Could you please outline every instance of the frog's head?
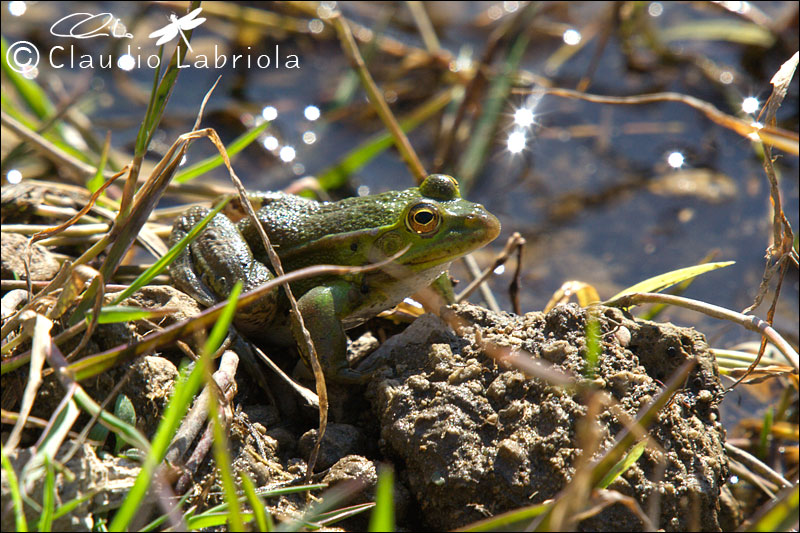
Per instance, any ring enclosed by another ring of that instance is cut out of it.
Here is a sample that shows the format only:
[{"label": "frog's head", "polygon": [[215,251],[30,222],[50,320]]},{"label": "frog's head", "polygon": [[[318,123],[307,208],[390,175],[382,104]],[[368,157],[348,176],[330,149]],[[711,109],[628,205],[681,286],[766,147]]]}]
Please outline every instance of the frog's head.
[{"label": "frog's head", "polygon": [[483,246],[495,239],[500,231],[500,224],[497,218],[486,210],[483,205],[467,201],[461,197],[458,185],[454,178],[441,174],[435,174],[427,177],[418,188],[409,189],[396,199],[403,204],[395,206],[402,209],[393,210],[396,219],[379,230],[372,244],[372,261],[378,259],[377,255],[392,256],[408,246],[408,250],[397,262],[416,272],[428,269],[451,261]]}]

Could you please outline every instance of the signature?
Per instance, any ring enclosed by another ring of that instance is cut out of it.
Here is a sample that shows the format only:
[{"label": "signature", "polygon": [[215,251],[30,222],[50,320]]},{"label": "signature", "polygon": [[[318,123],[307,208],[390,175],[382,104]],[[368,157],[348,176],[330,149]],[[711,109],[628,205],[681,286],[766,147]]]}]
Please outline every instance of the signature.
[{"label": "signature", "polygon": [[[114,17],[110,12],[97,14],[85,13],[73,13],[62,18],[57,21],[51,26],[50,31],[53,36],[62,37],[71,37],[79,39],[87,39],[98,37],[133,38],[119,18]],[[67,25],[72,23],[72,27]]]}]

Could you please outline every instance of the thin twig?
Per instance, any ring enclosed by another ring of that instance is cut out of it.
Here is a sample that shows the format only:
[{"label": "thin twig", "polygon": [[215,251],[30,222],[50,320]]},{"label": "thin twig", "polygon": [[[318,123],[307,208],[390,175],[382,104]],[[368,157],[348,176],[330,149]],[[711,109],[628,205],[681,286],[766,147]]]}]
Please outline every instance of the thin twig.
[{"label": "thin twig", "polygon": [[[627,105],[663,102],[679,102],[690,106],[700,111],[710,120],[739,134],[751,140],[755,139],[777,147],[789,153],[796,155],[800,154],[800,138],[797,133],[771,126],[743,120],[724,113],[711,104],[697,98],[679,93],[669,92],[622,97],[615,97],[590,94],[563,88],[536,89],[548,94],[598,103]],[[513,94],[530,94],[534,91],[529,89],[512,89]]]},{"label": "thin twig", "polygon": [[440,51],[441,47],[435,32],[434,28],[422,2],[414,0],[409,0],[406,3],[417,26],[428,52],[434,55]]},{"label": "thin twig", "polygon": [[781,487],[791,487],[793,484],[767,465],[754,456],[726,441],[724,447],[728,455],[757,473]]},{"label": "thin twig", "polygon": [[708,303],[672,295],[652,293],[635,293],[624,295],[609,301],[603,302],[603,305],[618,307],[629,307],[643,303],[660,303],[678,306],[702,313],[712,317],[736,323],[748,330],[756,332],[768,338],[781,352],[790,364],[797,370],[800,366],[800,360],[797,353],[785,339],[766,322],[754,316],[740,313]]},{"label": "thin twig", "polygon": [[491,265],[484,269],[482,273],[477,277],[460,293],[456,297],[456,303],[463,301],[470,296],[479,285],[489,278],[495,269],[506,262],[515,249],[525,244],[525,240],[517,231],[508,238],[504,248],[496,257]]},{"label": "thin twig", "polygon": [[[96,168],[83,162],[62,150],[56,145],[39,134],[31,130],[3,111],[0,111],[0,123],[18,136],[23,140],[29,143],[46,158],[53,161],[57,167],[68,169],[81,178],[87,179],[95,175]],[[104,175],[107,179],[114,174],[110,171],[104,171]]]},{"label": "thin twig", "polygon": [[[478,282],[482,297],[484,300],[488,308],[495,312],[500,312],[500,307],[489,286],[486,284],[485,279]],[[479,279],[483,277],[478,264],[474,257],[470,254],[462,258],[463,262],[472,276],[476,279]]]},{"label": "thin twig", "polygon": [[427,174],[422,164],[388,106],[382,93],[375,83],[366,66],[347,23],[340,13],[336,13],[329,20],[336,29],[343,49],[359,76],[369,99],[378,115],[393,137],[400,153],[418,184],[424,180]]},{"label": "thin twig", "polygon": [[[792,228],[783,211],[778,180],[773,164],[772,149],[767,143],[762,143],[763,155],[763,167],[770,186],[770,197],[773,209],[773,241],[767,248],[765,272],[753,303],[744,312],[750,312],[760,305],[769,288],[769,284],[775,272],[780,271],[771,305],[767,313],[767,322],[772,325],[782,285],[793,250],[794,238]],[[773,127],[776,122],[776,113],[786,95],[800,59],[800,54],[796,53],[785,62],[771,80],[774,89],[759,116],[759,120],[763,117],[765,123]],[[766,338],[762,338],[759,350],[756,358],[748,369],[729,389],[736,388],[757,367],[766,348]],[[775,259],[775,266],[770,265]]]}]

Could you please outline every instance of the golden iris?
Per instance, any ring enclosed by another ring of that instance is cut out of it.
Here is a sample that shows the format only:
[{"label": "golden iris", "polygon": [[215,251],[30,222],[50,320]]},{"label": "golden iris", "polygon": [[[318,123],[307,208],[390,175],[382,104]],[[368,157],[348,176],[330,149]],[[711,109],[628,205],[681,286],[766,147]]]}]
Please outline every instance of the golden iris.
[{"label": "golden iris", "polygon": [[432,234],[439,228],[441,221],[441,216],[436,206],[428,203],[419,203],[410,209],[406,218],[407,227],[412,231],[420,235],[426,236]]}]

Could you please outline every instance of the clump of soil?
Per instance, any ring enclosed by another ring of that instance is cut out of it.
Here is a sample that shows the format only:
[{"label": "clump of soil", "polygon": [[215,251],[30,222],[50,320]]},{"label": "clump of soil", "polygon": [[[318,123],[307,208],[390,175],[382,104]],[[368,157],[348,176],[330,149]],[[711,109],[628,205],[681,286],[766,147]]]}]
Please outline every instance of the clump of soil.
[{"label": "clump of soil", "polygon": [[[572,480],[582,449],[576,438],[576,427],[588,411],[579,388],[568,388],[525,376],[521,371],[487,357],[484,346],[490,345],[522,350],[553,364],[555,369],[580,378],[586,370],[586,311],[574,305],[559,307],[547,314],[531,312],[523,316],[499,314],[472,305],[453,306],[450,313],[465,324],[457,337],[441,320],[431,315],[420,318],[403,333],[389,340],[373,356],[389,363],[383,379],[373,382],[367,391],[379,420],[381,450],[394,461],[420,507],[427,527],[452,529],[493,515],[553,498]],[[639,460],[609,487],[635,499],[645,514],[655,508],[655,527],[670,530],[719,530],[733,520],[730,510],[720,506],[719,498],[728,475],[728,462],[723,450],[724,433],[714,399],[722,392],[715,362],[701,334],[692,329],[626,318],[621,311],[605,307],[599,315],[602,351],[593,376],[596,387],[608,393],[631,419],[657,395],[672,372],[689,359],[698,361],[686,382],[649,430],[660,449],[649,445]],[[629,508],[618,503],[578,525],[583,530],[640,530],[647,526]],[[608,448],[625,426],[610,409],[602,409],[597,419],[601,431],[599,453]]]}]

